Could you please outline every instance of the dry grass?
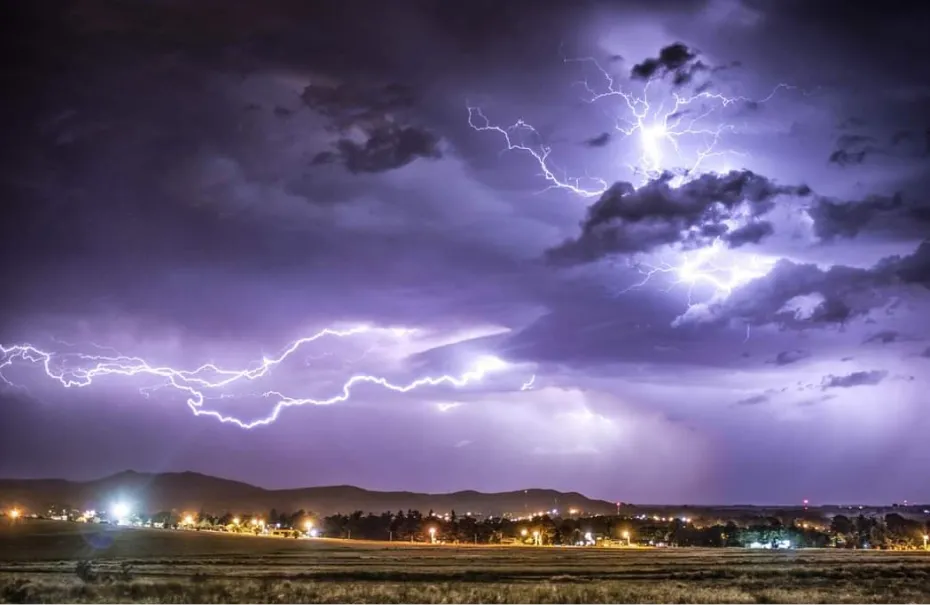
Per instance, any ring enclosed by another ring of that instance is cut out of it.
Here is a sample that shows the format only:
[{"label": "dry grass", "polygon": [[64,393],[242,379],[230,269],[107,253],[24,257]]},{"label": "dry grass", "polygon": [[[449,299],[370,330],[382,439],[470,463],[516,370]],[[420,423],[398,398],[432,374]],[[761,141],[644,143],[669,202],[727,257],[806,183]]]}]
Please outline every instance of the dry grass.
[{"label": "dry grass", "polygon": [[[243,537],[209,533],[133,530],[49,523],[33,523],[0,530],[0,602],[305,602],[552,603],[649,602],[681,603],[874,602],[930,602],[930,556],[926,553],[815,550],[764,552],[729,549],[631,550],[428,546]],[[93,576],[82,581],[74,572],[77,560],[93,560]]]}]

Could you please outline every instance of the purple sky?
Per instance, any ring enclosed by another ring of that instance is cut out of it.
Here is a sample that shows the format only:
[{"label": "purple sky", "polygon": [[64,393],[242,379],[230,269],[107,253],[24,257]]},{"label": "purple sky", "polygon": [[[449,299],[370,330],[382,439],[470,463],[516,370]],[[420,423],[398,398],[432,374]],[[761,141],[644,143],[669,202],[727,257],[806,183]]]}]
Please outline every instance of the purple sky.
[{"label": "purple sky", "polygon": [[[641,502],[877,502],[930,500],[926,482],[930,346],[930,209],[925,196],[930,155],[928,9],[903,2],[708,0],[601,2],[373,2],[80,0],[52,11],[22,2],[9,43],[17,92],[5,100],[2,344],[28,343],[54,354],[51,369],[78,375],[94,365],[76,354],[136,356],[155,366],[192,370],[208,361],[224,368],[252,368],[321,328],[395,327],[307,343],[262,377],[202,391],[204,409],[247,422],[267,417],[281,398],[330,399],[354,375],[374,375],[400,386],[422,377],[462,376],[492,358],[505,364],[463,387],[426,385],[402,394],[373,384],[354,385],[346,402],[283,408],[274,422],[248,430],[191,411],[186,394],[156,375],[96,375],[89,387],[64,389],[37,365],[8,352],[3,358],[0,476],[88,479],[121,470],[194,470],[274,487],[331,484],[424,491],[556,488],[608,499]],[[675,96],[705,95],[671,117],[670,137],[648,139],[619,93],[623,90],[649,99],[646,121],[672,112]],[[510,130],[512,151],[501,131],[472,128],[478,126],[531,125]],[[718,134],[713,153],[696,162]]]}]

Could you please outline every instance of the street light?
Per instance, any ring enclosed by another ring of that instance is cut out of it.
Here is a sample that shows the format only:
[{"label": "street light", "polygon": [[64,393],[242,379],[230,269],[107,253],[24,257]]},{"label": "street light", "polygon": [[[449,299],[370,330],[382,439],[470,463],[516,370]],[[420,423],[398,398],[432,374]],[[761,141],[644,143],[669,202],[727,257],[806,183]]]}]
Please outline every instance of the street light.
[{"label": "street light", "polygon": [[308,534],[312,531],[313,527],[313,522],[309,520],[305,521],[304,526],[305,529]]},{"label": "street light", "polygon": [[928,547],[928,541],[930,541],[930,535],[925,534],[924,536],[923,534],[924,549],[926,550]]},{"label": "street light", "polygon": [[194,517],[190,514],[188,514],[184,516],[183,520],[183,524],[189,526],[194,524]]},{"label": "street light", "polygon": [[132,510],[130,504],[124,501],[120,501],[113,504],[111,508],[111,515],[116,521],[117,525],[128,524]]},{"label": "street light", "polygon": [[232,520],[233,524],[237,526],[241,525],[240,524],[240,518],[238,517],[234,517]]},{"label": "street light", "polygon": [[431,543],[435,543],[436,528],[434,527],[430,527],[428,531],[429,531]]},{"label": "street light", "polygon": [[625,529],[622,533],[622,537],[627,540],[627,546],[630,546],[630,532],[626,530]]},{"label": "street light", "polygon": [[522,537],[526,537],[528,533],[528,530],[524,528],[525,529],[521,529],[520,533]]},{"label": "street light", "polygon": [[20,515],[20,511],[15,508],[11,510],[10,509],[9,514],[10,518],[14,521],[18,519]]},{"label": "street light", "polygon": [[539,530],[534,530],[533,534],[535,545],[539,546],[541,543],[541,536]]}]

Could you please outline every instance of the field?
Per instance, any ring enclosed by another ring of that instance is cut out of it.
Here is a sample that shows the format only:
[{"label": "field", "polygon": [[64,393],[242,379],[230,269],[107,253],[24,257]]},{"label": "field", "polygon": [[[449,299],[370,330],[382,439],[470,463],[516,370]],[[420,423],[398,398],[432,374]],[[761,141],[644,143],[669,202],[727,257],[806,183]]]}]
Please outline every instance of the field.
[{"label": "field", "polygon": [[667,603],[930,602],[930,553],[805,550],[797,551],[588,549],[513,547],[462,547],[249,537],[200,532],[130,529],[34,521],[0,527],[0,602],[320,602],[551,603],[662,602]]}]

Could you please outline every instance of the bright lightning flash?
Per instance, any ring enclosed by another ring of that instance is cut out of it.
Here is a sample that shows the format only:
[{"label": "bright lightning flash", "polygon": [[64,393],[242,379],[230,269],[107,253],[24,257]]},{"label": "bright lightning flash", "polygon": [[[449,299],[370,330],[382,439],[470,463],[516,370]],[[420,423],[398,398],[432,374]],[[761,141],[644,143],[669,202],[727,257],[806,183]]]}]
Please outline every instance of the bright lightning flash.
[{"label": "bright lightning flash", "polygon": [[[206,416],[247,429],[272,424],[284,408],[295,406],[310,405],[328,405],[348,400],[356,386],[365,383],[375,384],[392,391],[404,393],[423,387],[445,385],[460,387],[480,381],[490,374],[505,370],[509,365],[498,357],[487,356],[477,359],[470,369],[458,376],[448,375],[421,377],[404,384],[396,384],[383,377],[368,375],[355,375],[345,381],[339,393],[324,399],[286,396],[276,391],[265,392],[263,396],[277,398],[277,403],[265,418],[249,421],[204,408],[205,391],[225,387],[234,383],[258,379],[283,362],[303,346],[326,337],[345,338],[360,334],[378,331],[394,337],[400,337],[412,332],[405,329],[359,326],[345,330],[325,329],[292,342],[276,357],[266,357],[252,367],[244,369],[225,369],[209,363],[190,370],[151,364],[142,358],[120,355],[108,356],[79,353],[57,353],[44,350],[30,344],[0,345],[0,378],[9,385],[14,386],[1,372],[15,362],[23,362],[41,366],[46,376],[57,381],[65,388],[86,387],[105,376],[148,376],[163,379],[166,386],[182,392],[187,398],[187,404],[195,416]],[[144,387],[139,391],[144,394],[152,387]]]},{"label": "bright lightning flash", "polygon": [[[667,171],[676,174],[669,184],[676,187],[700,175],[709,158],[726,154],[746,155],[740,152],[721,147],[724,134],[737,130],[732,124],[719,120],[708,126],[716,115],[741,103],[758,105],[770,101],[780,89],[794,89],[788,84],[778,84],[765,98],[753,100],[743,96],[730,96],[705,90],[688,96],[674,90],[655,93],[661,82],[651,79],[643,85],[641,95],[622,88],[615,78],[592,57],[565,61],[592,65],[599,75],[602,84],[596,86],[587,80],[576,83],[586,91],[585,101],[592,104],[610,98],[618,99],[620,112],[615,119],[615,130],[625,138],[634,141],[638,150],[636,163],[628,166],[633,175],[642,175],[645,183]],[[719,258],[725,248],[718,239],[713,245],[692,255],[683,255],[679,264],[638,264],[645,279],[626,290],[644,285],[657,273],[669,273],[675,276],[674,284],[689,285],[689,294],[696,284],[705,284],[714,288],[717,295],[726,295],[736,286],[766,274],[774,262],[752,258],[748,264],[742,264],[739,255],[732,255],[732,262],[724,263]],[[522,119],[507,127],[494,125],[479,107],[468,106],[468,123],[473,130],[495,132],[502,136],[506,145],[505,151],[517,151],[527,154],[534,160],[550,189],[561,189],[584,198],[600,197],[610,186],[606,179],[589,176],[571,178],[562,176],[552,163],[552,148],[545,144],[534,127]],[[693,153],[686,153],[684,141],[694,141]]]},{"label": "bright lightning flash", "polygon": [[[664,262],[657,264],[641,262],[635,266],[643,276],[643,279],[627,287],[623,292],[644,286],[657,274],[672,274],[673,280],[668,289],[680,285],[687,286],[689,305],[695,288],[701,285],[709,286],[718,296],[726,296],[739,286],[768,274],[777,260],[753,255],[745,259],[739,257],[732,251],[726,249],[718,240],[708,247],[684,254],[677,264]],[[727,253],[728,261],[724,261],[719,258],[722,251]]]}]

